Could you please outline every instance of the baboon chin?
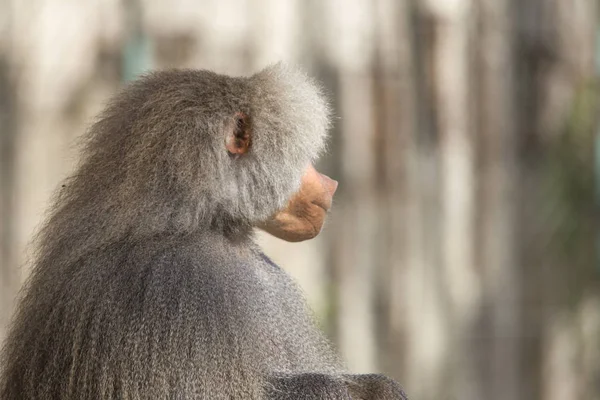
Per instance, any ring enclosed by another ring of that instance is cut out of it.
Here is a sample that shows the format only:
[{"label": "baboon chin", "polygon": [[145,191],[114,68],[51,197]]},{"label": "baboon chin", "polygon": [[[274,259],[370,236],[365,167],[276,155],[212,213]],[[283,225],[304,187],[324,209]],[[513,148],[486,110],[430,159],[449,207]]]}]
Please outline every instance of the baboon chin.
[{"label": "baboon chin", "polygon": [[286,241],[303,241],[320,233],[338,183],[313,169],[314,162],[323,151],[329,124],[329,107],[319,86],[303,73],[279,63],[248,77],[231,77],[201,70],[170,70],[151,73],[128,85],[112,99],[87,135],[77,170],[60,188],[48,218],[36,238],[32,273],[23,293],[1,355],[0,399],[406,399],[397,382],[380,375],[354,375],[347,373],[316,326],[300,292],[288,275],[263,254],[253,240],[253,228],[260,228]]}]

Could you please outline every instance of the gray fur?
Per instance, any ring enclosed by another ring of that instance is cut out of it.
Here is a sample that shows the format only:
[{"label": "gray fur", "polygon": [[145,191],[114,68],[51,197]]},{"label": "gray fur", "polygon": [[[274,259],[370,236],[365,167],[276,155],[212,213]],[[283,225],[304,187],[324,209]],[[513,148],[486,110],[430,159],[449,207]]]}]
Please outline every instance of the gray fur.
[{"label": "gray fur", "polygon": [[[0,399],[182,399],[345,398],[338,389],[355,380],[347,376],[314,323],[299,290],[287,275],[261,253],[252,240],[252,226],[282,208],[298,187],[303,170],[323,149],[328,123],[328,107],[317,85],[302,73],[277,64],[251,77],[229,77],[206,71],[178,70],[152,73],[128,86],[111,102],[87,135],[80,166],[59,192],[48,220],[38,235],[35,262],[1,356]],[[236,159],[224,151],[225,133],[236,111],[250,116],[253,137],[250,152]],[[298,396],[298,382],[317,395]]]}]

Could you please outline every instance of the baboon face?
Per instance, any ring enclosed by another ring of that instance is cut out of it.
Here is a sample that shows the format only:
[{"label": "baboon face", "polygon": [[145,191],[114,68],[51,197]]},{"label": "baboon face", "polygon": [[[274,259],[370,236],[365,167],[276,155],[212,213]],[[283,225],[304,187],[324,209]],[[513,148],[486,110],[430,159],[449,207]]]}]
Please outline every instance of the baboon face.
[{"label": "baboon face", "polygon": [[338,182],[318,172],[311,164],[303,174],[300,189],[290,200],[286,207],[260,226],[265,231],[281,239],[292,242],[297,242],[311,239],[318,235],[322,228],[328,211],[331,207],[333,196],[337,188]]},{"label": "baboon face", "polygon": [[[293,194],[285,206],[265,221],[260,221],[257,225],[267,232],[286,241],[297,242],[311,239],[318,235],[322,228],[328,211],[331,207],[333,196],[337,188],[338,183],[327,176],[318,172],[311,163],[303,172],[298,191]],[[230,157],[235,160],[245,158],[252,152],[253,134],[252,123],[249,116],[238,111],[225,129],[226,133],[223,151],[227,151]]]}]

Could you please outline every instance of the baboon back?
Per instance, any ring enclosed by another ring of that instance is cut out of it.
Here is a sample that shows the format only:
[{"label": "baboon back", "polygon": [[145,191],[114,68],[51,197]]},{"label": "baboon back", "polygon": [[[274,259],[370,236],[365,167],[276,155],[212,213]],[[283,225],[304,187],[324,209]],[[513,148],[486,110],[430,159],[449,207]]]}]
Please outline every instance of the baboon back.
[{"label": "baboon back", "polygon": [[337,370],[336,362],[321,336],[315,329],[302,298],[288,276],[256,249],[232,246],[221,238],[204,234],[181,237],[158,236],[135,242],[122,241],[96,250],[58,271],[44,270],[32,278],[30,291],[22,303],[20,316],[7,343],[6,372],[2,398],[87,399],[204,398],[208,399],[259,398],[263,389],[264,379],[271,374],[316,371],[331,373]]}]

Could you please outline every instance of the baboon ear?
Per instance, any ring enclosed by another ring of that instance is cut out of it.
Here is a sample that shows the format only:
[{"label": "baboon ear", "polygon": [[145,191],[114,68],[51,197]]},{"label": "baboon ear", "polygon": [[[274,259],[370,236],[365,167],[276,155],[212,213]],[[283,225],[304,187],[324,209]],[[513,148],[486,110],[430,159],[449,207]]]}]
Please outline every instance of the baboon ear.
[{"label": "baboon ear", "polygon": [[232,155],[241,155],[247,153],[251,145],[251,133],[249,117],[240,111],[233,116],[233,120],[227,125],[226,130],[225,146],[228,152]]}]

